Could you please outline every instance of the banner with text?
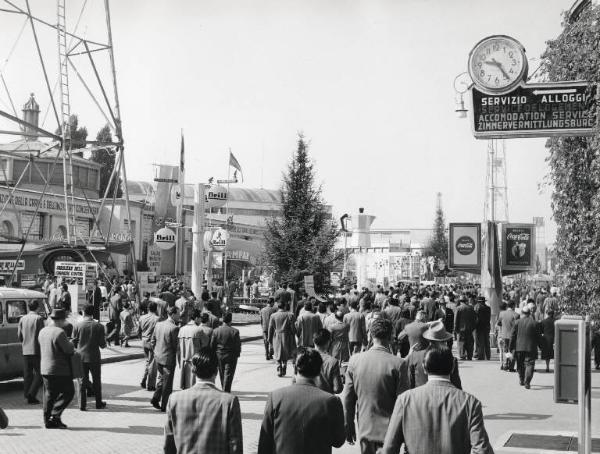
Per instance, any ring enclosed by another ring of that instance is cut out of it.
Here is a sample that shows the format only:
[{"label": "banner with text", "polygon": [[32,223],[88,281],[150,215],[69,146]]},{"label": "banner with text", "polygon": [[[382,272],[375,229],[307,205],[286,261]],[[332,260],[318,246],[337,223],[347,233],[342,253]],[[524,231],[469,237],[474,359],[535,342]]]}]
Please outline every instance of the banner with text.
[{"label": "banner with text", "polygon": [[467,270],[478,269],[481,267],[481,223],[449,223],[449,269]]},{"label": "banner with text", "polygon": [[502,227],[502,269],[506,270],[527,272],[533,270],[535,266],[535,224],[504,224]]}]

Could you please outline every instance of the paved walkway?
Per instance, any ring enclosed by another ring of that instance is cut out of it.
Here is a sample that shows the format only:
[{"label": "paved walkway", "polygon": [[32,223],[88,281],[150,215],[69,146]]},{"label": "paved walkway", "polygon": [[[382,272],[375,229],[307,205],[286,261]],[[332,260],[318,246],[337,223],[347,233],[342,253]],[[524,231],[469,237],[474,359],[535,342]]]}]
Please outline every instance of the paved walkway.
[{"label": "paved walkway", "polygon": [[[141,359],[105,364],[102,369],[104,398],[109,403],[106,409],[80,412],[74,404],[64,413],[63,419],[70,429],[65,431],[51,431],[43,429],[41,407],[26,405],[22,397],[22,383],[18,381],[0,383],[0,404],[6,411],[10,419],[10,428],[0,432],[0,453],[15,454],[27,453],[36,454],[97,454],[123,452],[134,454],[158,454],[162,452],[164,416],[149,404],[150,393],[138,387],[144,363]],[[540,450],[508,449],[502,446],[510,433],[549,433],[571,435],[577,431],[577,405],[553,404],[553,374],[536,373],[530,391],[519,386],[516,374],[500,371],[498,362],[460,362],[460,371],[464,388],[482,401],[486,427],[497,454],[515,453],[526,454],[540,453]],[[240,398],[243,419],[244,453],[255,454],[265,403],[271,390],[291,384],[291,377],[280,378],[276,377],[275,362],[264,360],[264,351],[261,340],[244,343],[233,386],[234,393]],[[592,400],[593,434],[600,437],[600,373],[594,372],[592,376]],[[359,454],[358,446],[345,445],[334,454]],[[244,328],[243,336],[260,335],[259,325]],[[178,384],[178,372],[174,381]]]}]

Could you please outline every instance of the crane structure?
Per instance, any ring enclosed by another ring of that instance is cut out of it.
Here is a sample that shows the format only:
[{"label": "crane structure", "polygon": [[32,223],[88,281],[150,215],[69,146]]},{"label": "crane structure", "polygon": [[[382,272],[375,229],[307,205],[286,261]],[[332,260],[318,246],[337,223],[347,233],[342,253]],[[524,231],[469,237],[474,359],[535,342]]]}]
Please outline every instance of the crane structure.
[{"label": "crane structure", "polygon": [[[48,128],[32,124],[19,117],[14,107],[8,86],[0,71],[2,85],[12,106],[12,114],[0,109],[0,116],[11,121],[19,131],[1,130],[0,135],[30,135],[50,140],[48,145],[35,156],[30,154],[30,160],[11,189],[9,199],[0,208],[0,217],[8,205],[25,172],[36,166],[34,159],[54,149],[58,150],[43,190],[39,192],[39,202],[36,208],[36,214],[47,191],[59,158],[63,160],[62,164],[66,236],[62,241],[69,246],[83,245],[90,246],[93,238],[100,238],[108,245],[108,235],[103,235],[98,221],[112,188],[115,194],[121,178],[126,205],[127,227],[132,238],[129,197],[124,157],[123,134],[116,75],[109,0],[97,0],[103,3],[106,42],[93,41],[76,32],[89,0],[84,0],[75,27],[70,30],[67,25],[67,0],[56,0],[56,22],[52,23],[33,14],[29,0],[25,0],[25,7],[19,6],[15,0],[0,0],[0,13],[25,17],[25,22],[17,41],[28,24],[31,31],[49,100],[48,111],[52,112],[56,123],[56,133],[52,133]],[[85,146],[91,146],[88,150],[105,150],[116,155],[115,164],[102,198],[98,214],[94,215],[93,226],[88,238],[78,235],[75,218],[74,189],[70,125],[71,111],[70,70],[89,96],[91,102],[99,110],[109,126],[115,141],[85,141]],[[57,37],[58,65],[57,83],[54,89],[50,83],[50,76],[38,34],[38,27],[54,28]],[[15,263],[19,260],[36,215],[30,216],[30,225],[23,225],[21,232],[26,232],[21,240],[23,245]],[[103,71],[97,63],[95,56],[103,52],[108,53],[109,64],[108,69]],[[75,57],[87,57],[88,70],[94,75],[86,78],[78,68],[81,61]],[[134,245],[132,241],[131,246],[132,262],[136,263]],[[91,85],[101,92],[101,97],[95,96]],[[59,93],[55,95],[57,85]]]}]

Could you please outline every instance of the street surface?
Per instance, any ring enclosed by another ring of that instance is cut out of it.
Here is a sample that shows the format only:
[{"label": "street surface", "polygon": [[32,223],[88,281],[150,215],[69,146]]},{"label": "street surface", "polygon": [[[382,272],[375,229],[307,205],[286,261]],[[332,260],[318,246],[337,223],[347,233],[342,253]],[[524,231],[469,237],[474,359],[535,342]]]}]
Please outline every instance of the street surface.
[{"label": "street surface", "polygon": [[[130,360],[103,365],[103,390],[108,406],[105,410],[90,409],[86,412],[79,412],[74,401],[63,415],[63,420],[69,427],[69,431],[43,429],[41,406],[27,406],[22,399],[22,382],[16,381],[0,384],[0,406],[5,409],[10,419],[9,429],[0,431],[0,453],[5,454],[29,454],[78,453],[94,454],[120,452],[147,454],[157,454],[162,452],[164,416],[149,404],[150,393],[139,388],[143,364],[143,360]],[[553,374],[536,373],[529,391],[519,386],[516,374],[500,371],[498,361],[483,362],[473,361],[459,364],[464,389],[482,400],[486,428],[498,453],[497,443],[507,432],[570,433],[577,431],[577,405],[554,404],[552,394]],[[243,420],[244,453],[255,453],[265,404],[269,391],[291,383],[291,377],[281,378],[276,377],[275,363],[265,361],[261,340],[242,344],[242,354],[233,384],[233,390],[240,400]],[[592,375],[592,423],[594,437],[600,436],[600,373],[594,371]],[[345,445],[335,453],[354,454],[359,452],[358,447]],[[543,362],[537,361],[538,371]],[[175,385],[180,380],[176,374]],[[261,329],[254,325],[257,332]]]}]

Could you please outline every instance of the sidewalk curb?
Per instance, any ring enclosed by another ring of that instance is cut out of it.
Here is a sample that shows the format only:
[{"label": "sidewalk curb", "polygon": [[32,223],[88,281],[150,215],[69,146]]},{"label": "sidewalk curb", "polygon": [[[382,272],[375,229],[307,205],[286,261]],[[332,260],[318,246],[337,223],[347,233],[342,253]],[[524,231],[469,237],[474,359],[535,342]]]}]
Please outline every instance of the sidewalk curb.
[{"label": "sidewalk curb", "polygon": [[[132,360],[139,359],[144,359],[144,353],[129,353],[122,355],[117,355],[101,359],[101,364],[107,364]],[[262,336],[249,336],[241,339],[241,343],[244,343],[262,339]]]}]

